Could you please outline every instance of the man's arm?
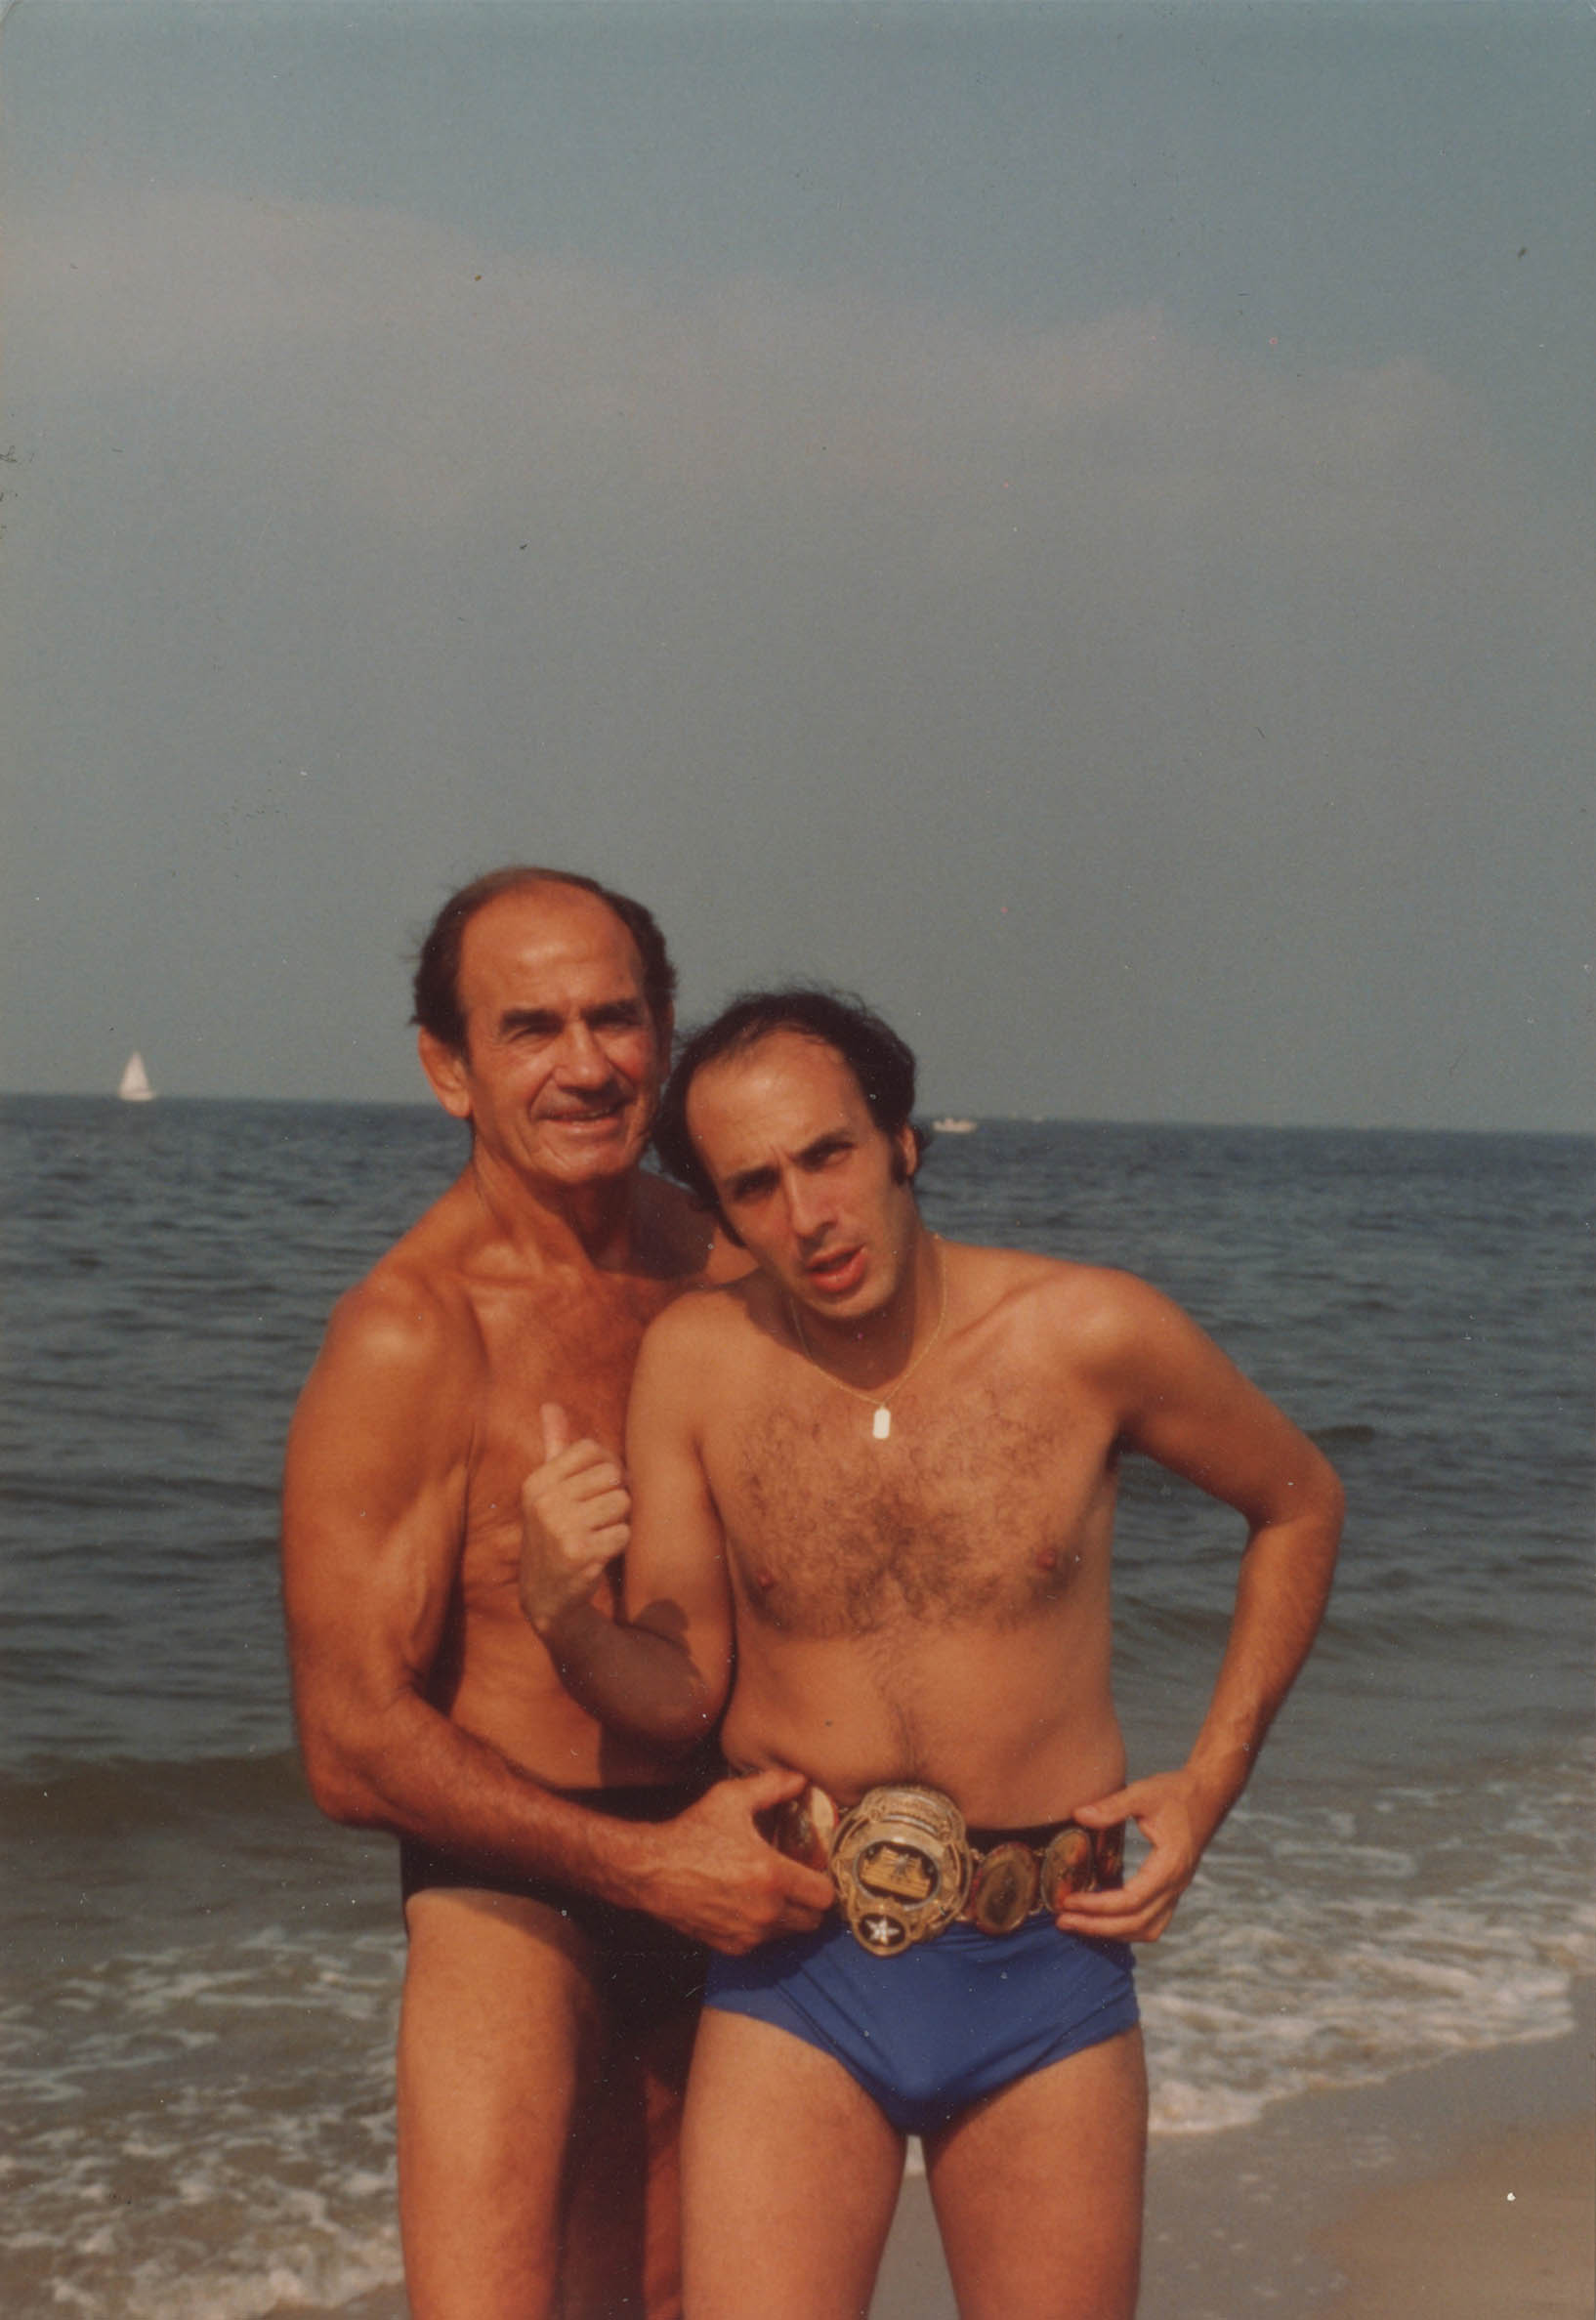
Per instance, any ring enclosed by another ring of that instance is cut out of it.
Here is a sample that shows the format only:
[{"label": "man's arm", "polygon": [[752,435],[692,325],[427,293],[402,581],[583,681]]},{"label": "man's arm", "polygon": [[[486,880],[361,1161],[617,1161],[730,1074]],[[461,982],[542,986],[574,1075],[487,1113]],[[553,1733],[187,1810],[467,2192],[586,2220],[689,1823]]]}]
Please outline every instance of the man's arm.
[{"label": "man's arm", "polygon": [[806,1928],[819,1919],[790,1865],[762,1841],[753,1818],[801,1787],[795,1775],[724,1784],[675,1821],[657,1826],[625,1823],[558,1798],[488,1744],[449,1721],[424,1696],[453,1597],[464,1516],[471,1388],[469,1354],[426,1297],[367,1287],[343,1301],[304,1394],[291,1430],[284,1493],[284,1587],[298,1729],[315,1800],[333,1818],[492,1859],[512,1871],[560,1878],[619,1904],[641,1908],[732,1954],[775,1932]]},{"label": "man's arm", "polygon": [[[693,1316],[673,1308],[646,1335],[633,1383],[627,1418],[627,1465],[638,1485],[640,1516],[633,1522],[631,1495],[620,1466],[593,1442],[569,1443],[564,1412],[544,1406],[546,1461],[524,1486],[523,1610],[551,1652],[566,1686],[586,1709],[613,1728],[676,1753],[700,1744],[727,1704],[733,1661],[734,1617],[722,1530],[699,1456],[696,1420],[704,1399]],[[625,1556],[627,1619],[617,1623],[591,1601],[603,1568],[619,1553]]]},{"label": "man's arm", "polygon": [[1076,1896],[1057,1919],[1065,1930],[1118,1939],[1156,1939],[1164,1930],[1209,1841],[1241,1793],[1269,1728],[1311,1648],[1328,1598],[1344,1510],[1342,1486],[1324,1457],[1177,1306],[1142,1283],[1117,1276],[1107,1309],[1089,1332],[1087,1362],[1118,1411],[1121,1447],[1147,1455],[1240,1512],[1248,1526],[1230,1635],[1207,1713],[1184,1768],[1138,1781],[1076,1811],[1084,1825],[1099,1827],[1135,1817],[1152,1849],[1123,1891]]}]

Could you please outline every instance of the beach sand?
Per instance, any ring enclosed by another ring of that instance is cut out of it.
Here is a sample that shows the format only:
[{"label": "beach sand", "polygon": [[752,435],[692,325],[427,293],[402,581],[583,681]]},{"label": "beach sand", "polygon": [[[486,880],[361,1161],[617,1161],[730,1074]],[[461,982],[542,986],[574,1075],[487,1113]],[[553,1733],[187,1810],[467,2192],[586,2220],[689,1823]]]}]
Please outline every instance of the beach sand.
[{"label": "beach sand", "polygon": [[[1151,2151],[1142,2320],[1587,2320],[1596,2306],[1592,2215],[1596,2137],[1592,2123],[1592,2059],[1596,2034],[1596,1983],[1576,1991],[1576,2029],[1566,2038],[1456,2057],[1381,2085],[1277,2104],[1253,2125],[1205,2135],[1156,2138]],[[906,2177],[868,2320],[958,2320],[923,2176]],[[389,2288],[307,2320],[405,2320],[402,2294]]]},{"label": "beach sand", "polygon": [[[1151,2151],[1141,2320],[1588,2320],[1596,2306],[1592,2214],[1596,2166],[1592,2060],[1596,2040],[1596,1983],[1575,1990],[1575,2030],[1566,2038],[1454,2057],[1381,2085],[1277,2104],[1252,2126],[1200,2136],[1155,2138]],[[923,2179],[906,2180],[869,2320],[957,2320]]]},{"label": "beach sand", "polygon": [[1330,2246],[1351,2286],[1327,2306],[1323,2320],[1588,2320],[1596,2306],[1596,2128],[1588,2120],[1580,2126],[1508,2138],[1437,2179],[1373,2197],[1330,2236]]}]

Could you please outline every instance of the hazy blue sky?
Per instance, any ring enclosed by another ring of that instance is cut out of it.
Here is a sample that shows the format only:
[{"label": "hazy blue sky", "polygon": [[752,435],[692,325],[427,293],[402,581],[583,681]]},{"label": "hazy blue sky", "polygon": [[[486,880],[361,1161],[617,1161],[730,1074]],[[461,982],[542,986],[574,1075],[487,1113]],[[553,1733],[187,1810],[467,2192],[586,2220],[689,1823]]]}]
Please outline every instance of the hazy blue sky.
[{"label": "hazy blue sky", "polygon": [[1596,665],[1596,15],[1589,5],[1045,5],[436,6],[19,0],[0,34],[8,236],[0,428],[5,1086],[107,1089],[135,1043],[167,1092],[420,1097],[406,1015],[406,951],[449,885],[506,857],[567,863],[641,893],[667,924],[693,1015],[744,983],[799,972],[863,989],[920,1046],[931,1106],[1071,1117],[1532,1127],[1591,1125]]}]

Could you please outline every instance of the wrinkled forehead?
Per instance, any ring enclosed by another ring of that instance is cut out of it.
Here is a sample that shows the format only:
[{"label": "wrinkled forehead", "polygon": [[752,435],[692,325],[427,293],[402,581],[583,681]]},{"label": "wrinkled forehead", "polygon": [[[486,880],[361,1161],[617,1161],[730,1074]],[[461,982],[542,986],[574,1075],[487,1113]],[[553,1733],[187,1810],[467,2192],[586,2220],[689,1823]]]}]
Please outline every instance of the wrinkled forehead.
[{"label": "wrinkled forehead", "polygon": [[472,917],[462,935],[458,986],[461,1009],[468,1018],[479,1005],[498,1006],[513,996],[518,1004],[559,1004],[578,993],[586,1004],[594,992],[606,996],[643,996],[645,976],[642,958],[631,933],[604,901],[583,891],[551,881],[498,895]]},{"label": "wrinkled forehead", "polygon": [[833,1132],[869,1133],[875,1128],[862,1090],[848,1061],[825,1040],[796,1030],[778,1029],[703,1066],[693,1077],[685,1105],[689,1133],[712,1175],[724,1176],[776,1156],[800,1152]]}]

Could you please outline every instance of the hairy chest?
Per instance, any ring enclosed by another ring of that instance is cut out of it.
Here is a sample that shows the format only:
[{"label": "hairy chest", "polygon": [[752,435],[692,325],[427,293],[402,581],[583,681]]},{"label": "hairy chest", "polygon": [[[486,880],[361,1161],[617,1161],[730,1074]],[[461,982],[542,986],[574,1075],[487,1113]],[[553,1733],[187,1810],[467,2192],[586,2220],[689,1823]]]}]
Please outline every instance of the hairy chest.
[{"label": "hairy chest", "polygon": [[738,1414],[712,1453],[712,1476],[741,1598],[751,1615],[784,1631],[813,1638],[873,1634],[898,1624],[1006,1626],[1024,1624],[1065,1597],[1107,1551],[1114,1485],[1109,1443],[1089,1413],[987,1384],[896,1413],[889,1440],[872,1439],[869,1409],[824,1388]]}]

